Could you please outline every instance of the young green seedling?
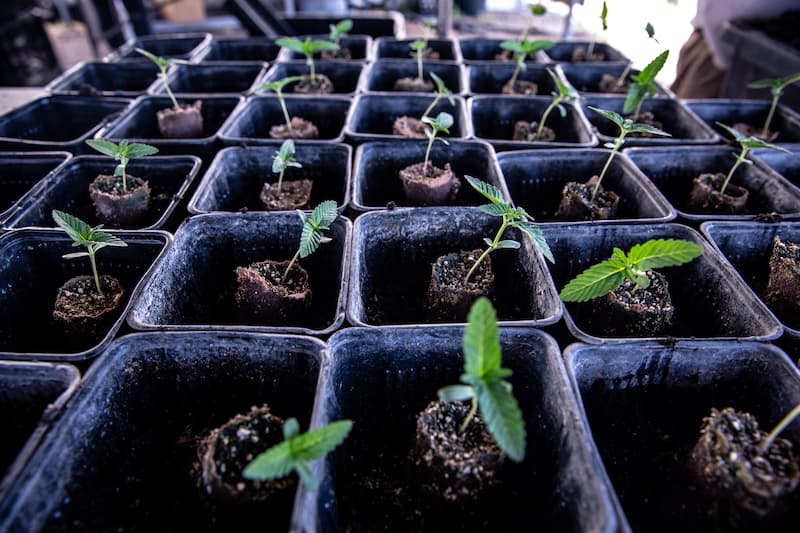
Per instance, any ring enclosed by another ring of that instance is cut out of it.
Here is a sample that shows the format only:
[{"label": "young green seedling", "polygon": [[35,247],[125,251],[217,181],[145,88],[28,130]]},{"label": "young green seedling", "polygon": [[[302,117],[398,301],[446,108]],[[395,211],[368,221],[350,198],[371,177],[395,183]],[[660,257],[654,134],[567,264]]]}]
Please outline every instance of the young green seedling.
[{"label": "young green seedling", "polygon": [[73,241],[73,247],[85,246],[87,251],[62,255],[63,259],[73,259],[83,257],[89,257],[98,293],[101,297],[104,297],[99,278],[95,257],[97,252],[101,249],[108,246],[117,247],[126,247],[127,243],[115,236],[101,231],[102,225],[91,227],[79,218],[57,210],[52,210],[52,216],[55,222]]},{"label": "young green seedling", "polygon": [[553,109],[557,109],[562,118],[566,116],[566,108],[560,103],[565,100],[573,100],[580,97],[576,90],[562,82],[559,78],[551,69],[547,69],[547,71],[553,81],[558,91],[552,92],[553,99],[544,112],[539,122],[536,135],[536,139],[541,139],[545,124],[549,115]]},{"label": "young green seedling", "polygon": [[499,45],[503,49],[514,53],[517,64],[509,83],[512,87],[516,82],[518,75],[527,68],[525,62],[526,58],[534,56],[538,51],[548,49],[554,46],[555,42],[548,40],[540,40],[530,41],[526,39],[516,41],[504,41]]},{"label": "young green seedling", "polygon": [[767,142],[755,137],[748,137],[743,135],[736,130],[724,124],[717,122],[716,124],[728,132],[737,142],[740,146],[741,150],[739,154],[733,153],[736,159],[732,167],[729,171],[719,191],[720,194],[723,194],[737,168],[742,164],[753,164],[746,157],[750,150],[760,148],[778,150],[789,153],[787,149]]},{"label": "young green seedling", "polygon": [[[602,27],[603,31],[606,31],[608,27],[607,20],[608,12],[608,8],[606,3],[604,0],[602,7],[600,18],[602,22]],[[596,39],[593,39],[587,48],[586,55],[586,60],[591,61],[596,43]]]},{"label": "young green seedling", "polygon": [[323,231],[330,229],[330,225],[335,221],[338,215],[336,202],[332,200],[320,202],[313,210],[310,216],[306,216],[304,212],[296,210],[303,224],[298,250],[292,258],[285,271],[282,277],[282,281],[285,281],[294,264],[298,259],[307,257],[315,252],[321,244],[331,242],[332,239],[324,235]]},{"label": "young green seedling", "polygon": [[159,68],[159,72],[158,76],[161,80],[167,93],[171,100],[175,109],[181,109],[170,87],[167,75],[167,71],[172,64],[182,64],[186,65],[190,64],[188,61],[157,56],[147,51],[140,48],[136,48],[135,51],[144,56],[154,63]]},{"label": "young green seedling", "polygon": [[521,207],[513,207],[504,200],[502,193],[497,187],[468,175],[464,177],[472,187],[492,203],[479,206],[481,211],[490,215],[502,217],[502,223],[494,238],[495,239],[484,238],[487,248],[478,258],[467,274],[464,282],[467,283],[480,264],[491,252],[501,249],[519,249],[521,245],[517,240],[501,240],[507,228],[517,228],[525,235],[530,238],[533,243],[550,262],[554,263],[554,257],[539,227],[535,224],[534,219]]},{"label": "young green seedling", "polygon": [[660,54],[652,61],[638,74],[631,77],[632,82],[629,87],[628,92],[623,108],[623,114],[629,114],[633,111],[633,121],[638,120],[642,104],[645,98],[657,94],[658,88],[654,83],[657,75],[663,67],[669,55],[669,49]]},{"label": "young green seedling", "polygon": [[316,80],[315,66],[313,57],[316,53],[337,51],[340,45],[326,40],[312,40],[309,36],[303,41],[296,38],[285,37],[276,40],[275,43],[280,46],[301,54],[306,57],[306,62],[310,71],[310,79],[312,82]]},{"label": "young green seedling", "polygon": [[609,167],[611,162],[624,143],[624,140],[627,135],[633,133],[647,133],[662,136],[671,136],[670,134],[652,126],[646,124],[636,123],[629,119],[624,118],[616,112],[605,110],[590,106],[586,106],[590,109],[616,124],[620,131],[618,136],[613,143],[607,143],[603,146],[612,150],[602,169],[597,182],[593,190],[590,201],[594,200],[600,188],[601,183]]},{"label": "young green seedling", "polygon": [[800,414],[800,403],[785,415],[768,435],[761,445],[762,454],[766,452],[784,429],[796,419]]},{"label": "young green seedling", "polygon": [[454,106],[455,102],[452,92],[447,88],[443,80],[439,76],[432,72],[430,74],[436,86],[437,90],[434,99],[428,107],[427,107],[420,120],[424,121],[427,116],[429,115],[436,105],[442,98],[446,98],[451,105]]},{"label": "young green seedling", "polygon": [[417,76],[418,80],[423,81],[423,54],[427,46],[427,41],[420,39],[414,41],[410,44],[410,48],[414,51],[417,63],[417,69],[418,71]]},{"label": "young green seedling", "polygon": [[772,96],[772,102],[762,130],[765,134],[769,129],[769,127],[780,98],[785,88],[790,85],[800,81],[800,73],[796,73],[782,78],[774,79],[765,79],[756,81],[748,85],[749,88],[770,88]]},{"label": "young green seedling", "polygon": [[130,143],[124,139],[117,144],[113,142],[105,140],[87,140],[86,144],[105,155],[109,156],[120,162],[115,168],[114,172],[114,176],[121,176],[123,183],[123,191],[127,194],[127,175],[126,170],[130,159],[152,155],[158,153],[158,148],[146,144],[134,143]]},{"label": "young green seedling", "polygon": [[353,21],[350,19],[346,19],[341,21],[334,25],[333,24],[329,25],[330,31],[329,35],[329,39],[338,47],[340,46],[341,39],[346,38],[353,27]]},{"label": "young green seedling", "polygon": [[[435,119],[426,116],[421,120],[426,124],[430,125],[431,129],[425,129],[425,133],[429,140],[425,154],[423,169],[427,169],[430,152],[435,140],[437,140],[437,134],[442,133],[449,134],[449,129],[453,123],[453,116],[445,112],[440,112]],[[439,137],[438,140],[446,145],[449,145],[448,141],[443,138]]]},{"label": "young green seedling", "polygon": [[243,469],[243,478],[250,480],[265,481],[285,477],[295,470],[306,489],[313,490],[317,489],[318,481],[311,471],[310,463],[323,457],[341,444],[348,436],[354,423],[349,420],[340,420],[302,434],[299,431],[299,422],[294,418],[289,418],[283,425],[283,441],[260,454]]},{"label": "young green seedling", "polygon": [[293,130],[290,117],[287,109],[283,93],[283,90],[285,86],[291,83],[302,81],[304,77],[298,76],[291,76],[272,82],[265,83],[254,89],[250,94],[253,94],[259,91],[265,90],[274,91],[278,98],[288,130],[292,132]]},{"label": "young green seedling", "polygon": [[673,239],[654,239],[633,246],[626,255],[620,248],[614,248],[612,257],[588,268],[568,283],[559,294],[563,302],[582,302],[606,295],[617,288],[627,279],[635,285],[635,289],[646,289],[650,283],[647,272],[653,269],[681,265],[689,262],[702,254],[702,248],[690,241]]},{"label": "young green seedling", "polygon": [[289,167],[302,168],[302,164],[297,161],[294,156],[295,152],[295,147],[294,143],[291,139],[287,139],[282,144],[279,150],[273,155],[272,172],[279,174],[277,193],[281,194],[282,182],[285,172]]},{"label": "young green seedling", "polygon": [[459,429],[461,433],[468,427],[478,409],[489,432],[505,454],[515,462],[520,462],[524,459],[526,444],[526,431],[522,413],[512,391],[512,386],[504,379],[512,376],[512,371],[502,367],[502,357],[495,310],[487,298],[481,296],[473,305],[468,316],[463,338],[464,372],[460,377],[461,385],[452,385],[439,389],[438,394],[440,401],[447,402],[471,400],[471,407]]}]

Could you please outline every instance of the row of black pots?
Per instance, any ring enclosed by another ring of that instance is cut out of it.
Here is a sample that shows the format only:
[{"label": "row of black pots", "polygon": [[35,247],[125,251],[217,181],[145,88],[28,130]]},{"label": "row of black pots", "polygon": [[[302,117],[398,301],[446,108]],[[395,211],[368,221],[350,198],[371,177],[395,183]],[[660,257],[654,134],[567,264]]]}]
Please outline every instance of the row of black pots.
[{"label": "row of black pots", "polygon": [[[446,503],[420,487],[419,474],[410,457],[417,413],[436,397],[437,388],[457,382],[463,366],[460,327],[416,328],[353,328],[333,335],[327,344],[311,338],[247,333],[182,332],[133,334],[115,341],[91,368],[79,388],[20,472],[0,505],[0,528],[7,531],[84,530],[233,530],[269,516],[269,529],[310,532],[442,529],[510,531],[530,522],[547,531],[670,531],[690,524],[693,531],[717,530],[698,502],[701,495],[689,490],[688,455],[711,408],[733,407],[754,414],[763,428],[769,428],[800,400],[800,373],[782,351],[767,344],[748,342],[712,342],[640,343],[607,346],[571,345],[562,355],[552,337],[533,329],[504,327],[500,333],[503,356],[528,429],[526,460],[518,465],[505,465],[497,491],[472,504]],[[197,443],[214,427],[263,403],[281,418],[296,417],[303,428],[341,419],[353,420],[353,430],[345,443],[311,468],[321,482],[317,491],[290,488],[262,502],[218,501],[200,491]],[[794,531],[799,507],[792,504],[782,521],[770,523],[771,531]],[[798,445],[800,434],[796,423],[782,435]]]}]

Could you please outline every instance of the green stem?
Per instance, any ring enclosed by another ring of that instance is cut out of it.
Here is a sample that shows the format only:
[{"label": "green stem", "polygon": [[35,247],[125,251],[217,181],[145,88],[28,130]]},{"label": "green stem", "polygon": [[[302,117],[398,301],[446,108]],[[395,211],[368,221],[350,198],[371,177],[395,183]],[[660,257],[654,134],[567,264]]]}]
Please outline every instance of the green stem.
[{"label": "green stem", "polygon": [[775,111],[780,97],[780,92],[779,94],[774,95],[772,101],[768,114],[763,127],[763,132],[766,136],[766,132],[767,132]]},{"label": "green stem", "polygon": [[284,273],[281,279],[281,282],[284,283],[290,271],[296,262],[299,257],[300,253],[300,249],[298,249],[298,250],[295,254],[291,260]]},{"label": "green stem", "polygon": [[510,86],[513,88],[517,80],[517,78],[522,69],[523,64],[525,56],[526,55],[522,55],[517,62],[517,66],[513,73],[512,77],[509,82]]},{"label": "green stem", "polygon": [[292,134],[293,130],[288,112],[282,92],[279,88],[276,92],[278,97],[289,132]]},{"label": "green stem", "polygon": [[175,109],[179,109],[180,107],[169,85],[165,69],[162,69],[159,75],[164,85],[166,91],[172,102]]},{"label": "green stem", "polygon": [[611,153],[605,163],[598,180],[592,192],[591,196],[590,201],[594,201],[595,198],[599,190],[600,186],[605,174],[609,167],[611,162],[622,145],[624,141],[625,131],[623,130],[620,135],[615,142],[614,146]]},{"label": "green stem", "polygon": [[644,99],[641,99],[638,103],[634,112],[632,119],[634,122],[638,121],[641,109]]},{"label": "green stem", "polygon": [[473,396],[471,402],[471,406],[469,411],[463,422],[459,428],[459,433],[463,433],[466,429],[474,416],[477,410],[478,405],[477,400],[477,396]]},{"label": "green stem", "polygon": [[90,261],[92,268],[97,290],[99,294],[103,299],[105,296],[101,288],[99,277],[96,264],[95,255],[95,250],[90,246],[88,250]]},{"label": "green stem", "polygon": [[748,150],[746,147],[742,147],[742,150],[733,166],[728,173],[719,192],[721,196],[724,192],[737,168],[740,166],[745,159]]},{"label": "green stem", "polygon": [[469,271],[465,279],[464,283],[467,284],[473,274],[477,269],[480,264],[493,250],[497,248],[497,245],[505,230],[510,224],[507,216],[503,216],[503,222],[492,243],[479,257]]},{"label": "green stem", "polygon": [[423,119],[429,115],[432,111],[438,102],[441,98],[442,97],[440,93],[436,93],[434,100],[432,102],[428,107],[423,114],[421,118]]},{"label": "green stem", "polygon": [[285,170],[285,166],[281,171],[279,175],[279,178],[277,192],[279,194],[281,193],[282,185],[282,181],[284,176]]},{"label": "green stem", "polygon": [[126,166],[123,166],[122,172],[123,188],[123,192],[127,194],[127,181],[126,170]]},{"label": "green stem", "polygon": [[778,436],[800,413],[800,404],[799,404],[786,415],[775,427],[769,434],[766,439],[762,444],[762,452],[766,452]]},{"label": "green stem", "polygon": [[418,78],[422,83],[423,79],[423,61],[422,63],[423,55],[423,50],[421,50],[423,49],[417,50],[417,58],[418,74]]},{"label": "green stem", "polygon": [[431,133],[426,151],[424,160],[423,169],[423,174],[427,168],[431,149],[436,136],[436,131],[435,127],[432,133]]},{"label": "green stem", "polygon": [[624,70],[621,74],[617,79],[616,86],[620,87],[624,86],[625,80],[630,71],[632,67],[632,62],[629,62]]},{"label": "green stem", "polygon": [[559,104],[561,100],[560,95],[552,101],[543,114],[540,121],[537,131],[536,136],[536,140],[540,139],[547,119],[551,111]]},{"label": "green stem", "polygon": [[311,82],[314,82],[316,78],[314,60],[313,62],[313,57],[309,55],[308,57],[307,55],[307,65],[309,66],[310,72],[310,78]]}]

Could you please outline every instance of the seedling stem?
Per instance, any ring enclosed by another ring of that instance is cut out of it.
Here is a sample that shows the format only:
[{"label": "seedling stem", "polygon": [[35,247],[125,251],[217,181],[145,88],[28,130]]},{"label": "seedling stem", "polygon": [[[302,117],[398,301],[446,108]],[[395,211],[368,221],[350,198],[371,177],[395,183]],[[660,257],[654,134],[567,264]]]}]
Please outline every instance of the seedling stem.
[{"label": "seedling stem", "polygon": [[800,404],[798,404],[786,415],[783,418],[768,435],[762,444],[762,453],[766,452],[774,442],[781,432],[800,415]]}]

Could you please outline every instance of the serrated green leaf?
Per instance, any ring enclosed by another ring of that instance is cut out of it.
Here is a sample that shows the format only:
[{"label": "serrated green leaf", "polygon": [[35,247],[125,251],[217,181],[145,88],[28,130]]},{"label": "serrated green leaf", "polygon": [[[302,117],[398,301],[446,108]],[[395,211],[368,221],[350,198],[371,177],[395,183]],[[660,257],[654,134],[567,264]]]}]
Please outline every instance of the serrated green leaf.
[{"label": "serrated green leaf", "polygon": [[627,255],[629,262],[642,271],[680,265],[691,261],[702,254],[702,248],[690,241],[674,239],[655,239],[633,246]]},{"label": "serrated green leaf", "polygon": [[522,246],[518,241],[512,240],[500,240],[495,246],[496,249],[518,249]]},{"label": "serrated green leaf", "polygon": [[300,239],[300,257],[305,258],[312,254],[318,249],[319,245],[330,241],[321,231],[329,229],[330,225],[335,221],[338,215],[336,202],[332,200],[328,200],[320,203],[304,221]]},{"label": "serrated green leaf", "polygon": [[446,402],[463,401],[468,400],[474,397],[474,388],[468,385],[453,385],[445,387],[439,389],[437,394],[440,401]]},{"label": "serrated green leaf", "polygon": [[631,123],[627,125],[626,124],[625,129],[627,133],[646,133],[656,135],[669,137],[672,135],[653,126],[647,124],[639,123]]},{"label": "serrated green leaf", "polygon": [[86,144],[95,150],[105,155],[112,157],[116,156],[118,152],[118,146],[114,143],[110,141],[105,140],[93,139],[89,139],[91,140],[86,140]]},{"label": "serrated green leaf", "polygon": [[552,263],[555,263],[553,254],[539,226],[530,221],[525,220],[519,222],[514,225],[530,238],[533,243],[540,251],[544,257]]},{"label": "serrated green leaf", "polygon": [[526,432],[522,413],[508,383],[504,381],[493,381],[480,386],[476,390],[481,416],[488,430],[505,454],[515,462],[520,462],[524,459],[526,446]]},{"label": "serrated green leaf", "polygon": [[479,210],[485,213],[494,216],[514,215],[514,209],[510,205],[503,203],[492,204],[487,204],[479,206]]},{"label": "serrated green leaf", "polygon": [[[771,149],[789,153],[789,151],[781,146],[775,145],[754,137],[749,137],[745,136],[735,129],[717,121],[716,125],[720,127],[736,140],[741,146],[746,147],[749,151],[750,149],[763,148]],[[733,154],[738,158],[738,154]]]},{"label": "serrated green leaf", "polygon": [[338,217],[337,204],[334,200],[328,200],[322,202],[315,207],[311,214],[310,221],[315,227],[327,229],[336,219]]},{"label": "serrated green leaf", "polygon": [[775,88],[781,90],[787,86],[800,81],[800,73],[795,73],[785,77],[773,79],[766,79],[758,80],[748,84],[748,88]]},{"label": "serrated green leaf", "polygon": [[624,280],[625,263],[615,257],[590,267],[572,280],[560,291],[560,299],[565,302],[581,302],[605,295],[619,286]]},{"label": "serrated green leaf", "polygon": [[81,243],[91,237],[92,229],[86,222],[74,216],[58,210],[52,210],[52,216],[58,227],[67,233],[73,241]]},{"label": "serrated green leaf", "polygon": [[505,204],[505,200],[503,199],[503,195],[499,188],[468,175],[465,175],[465,178],[470,185],[479,193],[494,203],[499,204]]},{"label": "serrated green leaf", "polygon": [[284,441],[260,454],[250,463],[245,468],[242,474],[245,479],[265,481],[285,477],[294,470],[295,462],[291,455],[290,446],[288,441]]},{"label": "serrated green leaf", "polygon": [[127,154],[129,158],[143,157],[155,154],[159,152],[159,149],[153,146],[141,143],[134,143],[127,146]]},{"label": "serrated green leaf", "polygon": [[483,376],[493,369],[500,368],[501,357],[496,314],[491,302],[486,297],[480,297],[473,305],[468,314],[463,340],[463,348],[465,359],[464,371],[474,376]]},{"label": "serrated green leaf", "polygon": [[587,106],[587,108],[599,114],[609,120],[615,123],[618,127],[622,128],[625,121],[623,117],[614,111],[606,110],[591,106]]},{"label": "serrated green leaf", "polygon": [[513,52],[519,54],[523,54],[524,52],[522,43],[518,41],[512,40],[507,40],[509,41],[504,41],[500,43],[500,48],[507,51]]},{"label": "serrated green leaf", "polygon": [[291,453],[295,460],[312,461],[322,457],[340,445],[346,439],[352,428],[353,422],[349,420],[340,420],[296,436],[291,439]]}]

